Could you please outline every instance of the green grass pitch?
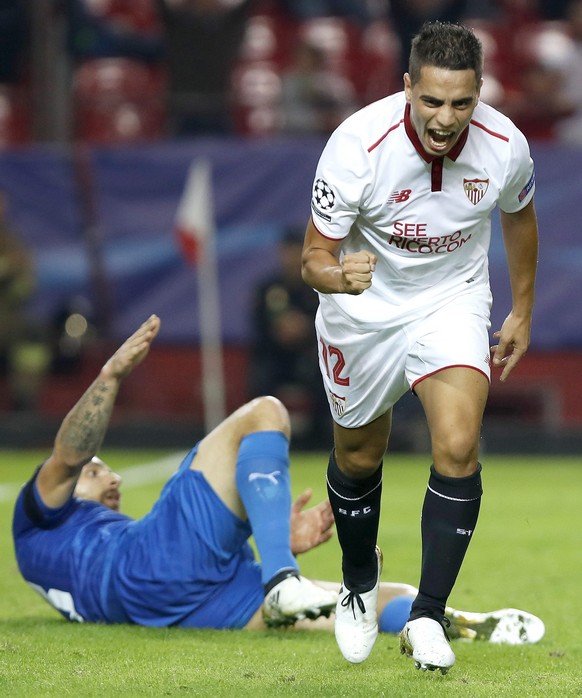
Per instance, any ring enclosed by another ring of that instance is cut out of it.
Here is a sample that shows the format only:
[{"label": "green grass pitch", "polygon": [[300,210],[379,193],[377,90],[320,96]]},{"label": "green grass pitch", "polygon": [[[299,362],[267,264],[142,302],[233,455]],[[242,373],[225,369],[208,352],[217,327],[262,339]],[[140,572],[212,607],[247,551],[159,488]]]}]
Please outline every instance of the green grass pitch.
[{"label": "green grass pitch", "polygon": [[[459,609],[482,611],[511,606],[525,608],[544,618],[547,636],[536,646],[502,647],[478,643],[453,643],[458,662],[447,676],[416,671],[411,660],[399,655],[397,638],[381,634],[367,663],[351,666],[341,658],[332,634],[322,631],[197,631],[67,623],[23,582],[16,568],[10,534],[12,504],[15,493],[45,454],[17,451],[0,451],[0,561],[0,696],[255,696],[328,696],[333,698],[363,696],[542,697],[582,696],[582,458],[484,456],[484,494],[479,524],[450,602]],[[419,566],[419,515],[428,473],[428,459],[397,454],[385,458],[383,509],[379,541],[385,554],[384,580],[417,583]],[[137,518],[149,509],[167,475],[166,452],[105,451],[102,456],[125,477],[124,510]],[[294,453],[292,471],[294,495],[311,485],[316,499],[323,498],[327,455]],[[304,575],[339,580],[339,551],[336,540],[299,558]],[[132,465],[153,463],[152,468],[136,470]]]}]

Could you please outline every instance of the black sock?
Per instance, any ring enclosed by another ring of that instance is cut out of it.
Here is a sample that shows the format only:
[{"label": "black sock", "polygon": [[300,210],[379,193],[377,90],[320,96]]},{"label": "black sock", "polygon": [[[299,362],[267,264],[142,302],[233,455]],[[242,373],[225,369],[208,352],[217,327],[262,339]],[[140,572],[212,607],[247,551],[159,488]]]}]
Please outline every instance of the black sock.
[{"label": "black sock", "polygon": [[372,476],[364,479],[352,479],[339,470],[333,450],[330,456],[327,474],[327,486],[329,498],[334,515],[338,540],[343,551],[342,570],[345,584],[350,591],[361,593],[368,591],[376,584],[378,571],[375,549],[379,524],[382,480],[382,462]]},{"label": "black sock", "polygon": [[413,603],[410,616],[411,620],[424,616],[432,617],[439,620],[443,617],[447,601],[457,577],[477,522],[482,492],[481,479],[481,464],[473,475],[461,478],[453,478],[440,475],[432,465],[422,512],[421,532],[422,536],[422,565],[418,596]]}]

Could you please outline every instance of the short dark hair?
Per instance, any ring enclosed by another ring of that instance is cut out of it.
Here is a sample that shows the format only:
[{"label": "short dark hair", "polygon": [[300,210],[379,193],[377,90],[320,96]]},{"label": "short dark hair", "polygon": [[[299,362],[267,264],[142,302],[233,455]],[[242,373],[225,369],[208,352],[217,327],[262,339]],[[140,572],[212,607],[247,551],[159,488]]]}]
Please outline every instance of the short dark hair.
[{"label": "short dark hair", "polygon": [[481,81],[483,69],[483,51],[481,43],[472,30],[466,26],[445,22],[436,21],[424,23],[417,35],[413,39],[409,62],[409,72],[412,85],[420,79],[421,67],[430,66],[451,70],[474,70],[478,85]]}]

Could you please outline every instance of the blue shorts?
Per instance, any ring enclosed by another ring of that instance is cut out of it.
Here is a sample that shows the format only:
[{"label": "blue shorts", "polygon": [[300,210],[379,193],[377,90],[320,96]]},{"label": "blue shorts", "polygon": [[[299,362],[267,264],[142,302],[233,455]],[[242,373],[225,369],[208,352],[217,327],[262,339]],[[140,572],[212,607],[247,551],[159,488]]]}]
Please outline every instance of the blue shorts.
[{"label": "blue shorts", "polygon": [[252,532],[249,524],[240,519],[228,509],[208,483],[201,472],[189,468],[198,447],[194,447],[185,458],[177,471],[166,484],[151,512],[131,525],[124,542],[111,588],[129,622],[152,626],[173,626],[223,629],[244,627],[264,601],[264,594],[260,569],[248,540]]}]

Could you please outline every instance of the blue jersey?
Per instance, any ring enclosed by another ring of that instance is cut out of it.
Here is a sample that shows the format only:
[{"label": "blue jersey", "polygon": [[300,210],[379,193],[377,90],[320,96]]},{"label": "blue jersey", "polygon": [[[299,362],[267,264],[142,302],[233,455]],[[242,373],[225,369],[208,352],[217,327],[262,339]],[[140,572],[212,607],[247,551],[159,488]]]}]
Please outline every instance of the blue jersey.
[{"label": "blue jersey", "polygon": [[44,505],[38,494],[35,475],[23,488],[18,497],[14,511],[13,534],[17,561],[22,575],[45,599],[70,620],[162,626],[229,628],[244,627],[262,603],[264,596],[259,567],[248,541],[251,531],[249,524],[237,518],[222,502],[201,473],[189,467],[197,449],[193,449],[167,483],[151,512],[139,520],[134,520],[101,504],[72,497],[62,508],[52,509]]}]

